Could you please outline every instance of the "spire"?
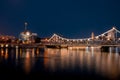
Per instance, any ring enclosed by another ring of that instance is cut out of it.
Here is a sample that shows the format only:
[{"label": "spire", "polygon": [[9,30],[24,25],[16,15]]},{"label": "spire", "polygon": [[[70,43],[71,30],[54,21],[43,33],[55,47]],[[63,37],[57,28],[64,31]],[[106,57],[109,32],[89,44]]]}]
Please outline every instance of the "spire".
[{"label": "spire", "polygon": [[25,24],[25,30],[27,30],[27,27],[28,23],[27,22],[23,23]]},{"label": "spire", "polygon": [[94,33],[95,32],[92,32],[91,35],[91,39],[94,40],[94,36],[95,38]]}]

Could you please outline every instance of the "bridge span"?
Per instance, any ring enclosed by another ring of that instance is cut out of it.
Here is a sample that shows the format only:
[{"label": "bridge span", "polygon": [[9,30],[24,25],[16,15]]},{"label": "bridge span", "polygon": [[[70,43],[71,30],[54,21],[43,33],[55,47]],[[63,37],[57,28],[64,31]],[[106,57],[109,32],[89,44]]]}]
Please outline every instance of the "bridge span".
[{"label": "bridge span", "polygon": [[52,37],[51,37],[47,40],[45,42],[41,42],[47,47],[51,47],[62,48],[75,47],[79,48],[78,47],[80,48],[83,47],[81,48],[86,47],[92,47],[90,46],[95,47],[100,47],[98,48],[103,47],[120,47],[120,31],[118,30],[114,27],[113,28],[99,35],[95,36],[93,32],[91,35],[92,36],[88,38],[78,39],[73,39],[65,38],[56,34],[53,34]]}]

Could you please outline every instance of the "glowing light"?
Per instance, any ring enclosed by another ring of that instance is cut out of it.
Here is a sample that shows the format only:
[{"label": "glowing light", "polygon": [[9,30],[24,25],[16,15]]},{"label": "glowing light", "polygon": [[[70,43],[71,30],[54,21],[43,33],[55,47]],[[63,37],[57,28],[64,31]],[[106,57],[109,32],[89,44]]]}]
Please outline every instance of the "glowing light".
[{"label": "glowing light", "polygon": [[8,44],[6,44],[6,47],[8,47]]},{"label": "glowing light", "polygon": [[115,27],[111,28],[114,29],[115,29]]},{"label": "glowing light", "polygon": [[90,41],[90,39],[87,40]]},{"label": "glowing light", "polygon": [[118,39],[119,41],[120,39],[120,38]]},{"label": "glowing light", "polygon": [[18,48],[18,46],[15,47]]},{"label": "glowing light", "polygon": [[98,36],[95,37],[98,39]]},{"label": "glowing light", "polygon": [[79,41],[84,41],[82,39]]},{"label": "glowing light", "polygon": [[27,34],[29,37],[30,33],[31,32],[26,32],[26,36]]},{"label": "glowing light", "polygon": [[104,34],[101,35],[104,36]]},{"label": "glowing light", "polygon": [[2,45],[1,43],[1,47],[4,47],[3,43]]}]

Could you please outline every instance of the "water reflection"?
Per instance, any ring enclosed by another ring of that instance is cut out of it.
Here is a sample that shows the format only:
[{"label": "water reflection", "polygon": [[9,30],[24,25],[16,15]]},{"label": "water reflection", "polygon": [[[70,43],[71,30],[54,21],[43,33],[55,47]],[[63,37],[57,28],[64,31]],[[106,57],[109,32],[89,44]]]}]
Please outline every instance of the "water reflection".
[{"label": "water reflection", "polygon": [[23,51],[21,57],[22,58],[24,59],[23,63],[24,61],[23,67],[25,71],[27,74],[30,73],[30,72],[32,68],[32,66],[34,66],[35,59],[34,61],[35,56],[33,55],[35,55],[34,48],[32,49],[23,49]]},{"label": "water reflection", "polygon": [[[115,52],[117,53],[112,53],[112,51],[111,49],[109,53],[105,52],[102,52],[101,54],[100,50],[97,49],[93,47],[90,49],[86,48],[85,52],[84,50],[75,50],[59,49],[46,49],[45,51],[45,55],[44,55],[45,57],[48,56],[49,58],[44,58],[44,62],[45,68],[48,68],[46,69],[54,72],[58,70],[61,71],[65,71],[67,70],[75,72],[77,68],[78,73],[79,72],[86,70],[89,73],[95,72],[95,74],[97,74],[114,79],[120,76],[120,57],[118,51]],[[116,50],[118,50],[117,48]]]},{"label": "water reflection", "polygon": [[0,50],[0,57],[5,59],[6,61],[8,58],[8,48],[3,49],[2,47]]},{"label": "water reflection", "polygon": [[[112,47],[109,48],[109,52],[101,52],[99,48],[93,47],[86,47],[86,49],[84,50],[74,49],[76,50],[68,49],[51,49],[47,48],[43,49],[35,48],[28,49],[16,48],[15,49],[3,48],[0,49],[0,62],[7,61],[15,62],[16,67],[19,66],[26,74],[30,74],[32,72],[30,71],[37,70],[35,71],[44,70],[52,73],[57,72],[66,72],[81,73],[85,72],[89,74],[93,74],[92,73],[101,75],[107,77],[111,79],[115,79],[119,77],[120,75],[120,60],[119,49],[118,47],[114,48],[114,53]],[[41,67],[42,66],[44,67]]]},{"label": "water reflection", "polygon": [[5,51],[5,59],[8,59],[8,48],[6,48]]}]

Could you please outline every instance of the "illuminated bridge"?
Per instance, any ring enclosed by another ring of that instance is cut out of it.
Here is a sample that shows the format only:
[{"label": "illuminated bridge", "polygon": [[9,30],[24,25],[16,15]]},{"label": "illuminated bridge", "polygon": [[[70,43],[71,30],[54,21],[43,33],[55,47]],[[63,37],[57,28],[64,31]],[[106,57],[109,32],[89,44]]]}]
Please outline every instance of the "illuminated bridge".
[{"label": "illuminated bridge", "polygon": [[119,35],[120,31],[118,30],[114,27],[113,28],[99,35],[95,36],[93,32],[91,35],[92,36],[88,38],[78,39],[70,39],[62,37],[56,34],[53,34],[51,38],[50,38],[45,42],[43,43],[47,46],[57,46],[66,47],[81,46],[120,46],[120,33]]}]

